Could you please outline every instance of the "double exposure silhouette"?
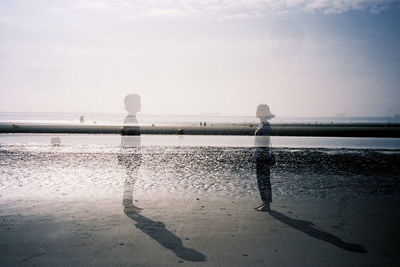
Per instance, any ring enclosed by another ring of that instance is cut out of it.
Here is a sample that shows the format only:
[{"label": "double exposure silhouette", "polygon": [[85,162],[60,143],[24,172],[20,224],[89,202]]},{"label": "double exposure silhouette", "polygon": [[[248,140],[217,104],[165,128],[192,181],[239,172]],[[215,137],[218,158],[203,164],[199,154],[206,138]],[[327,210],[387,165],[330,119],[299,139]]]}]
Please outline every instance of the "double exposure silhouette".
[{"label": "double exposure silhouette", "polygon": [[140,230],[164,247],[170,250],[180,258],[187,261],[206,261],[206,256],[199,252],[193,249],[187,248],[183,245],[182,240],[166,228],[164,223],[159,221],[154,221],[140,214],[142,208],[134,205],[133,196],[134,186],[139,174],[139,169],[142,163],[141,148],[141,142],[140,129],[136,115],[141,109],[141,99],[139,95],[135,94],[128,94],[124,100],[125,108],[128,113],[124,121],[124,125],[122,130],[121,147],[121,151],[119,159],[120,163],[124,165],[126,170],[126,176],[124,185],[123,200],[124,213],[135,222],[136,228]]},{"label": "double exposure silhouette", "polygon": [[139,210],[141,209],[133,204],[133,192],[134,186],[139,174],[139,168],[141,164],[141,151],[140,147],[141,143],[140,134],[140,128],[136,116],[141,108],[141,100],[139,95],[135,94],[129,94],[124,98],[125,109],[128,113],[124,121],[124,124],[122,132],[123,135],[121,139],[121,150],[119,158],[119,162],[125,166],[126,172],[123,197],[123,204],[124,210]]}]

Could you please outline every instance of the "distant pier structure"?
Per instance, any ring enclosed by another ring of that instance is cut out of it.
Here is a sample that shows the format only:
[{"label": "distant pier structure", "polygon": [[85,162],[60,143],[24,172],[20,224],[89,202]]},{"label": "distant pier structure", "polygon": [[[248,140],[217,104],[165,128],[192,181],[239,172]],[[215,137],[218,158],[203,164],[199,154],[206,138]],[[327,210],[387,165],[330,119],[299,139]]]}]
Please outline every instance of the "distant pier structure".
[{"label": "distant pier structure", "polygon": [[[400,138],[400,123],[386,122],[388,123],[333,123],[309,123],[305,124],[293,123],[279,123],[271,124],[271,136],[318,136],[341,137],[383,137]],[[80,125],[74,124],[41,124],[19,123],[0,123],[0,133],[34,133],[83,134],[124,134],[124,126],[112,125],[92,125],[84,124]],[[240,126],[219,124],[207,127],[203,121],[203,126],[171,125],[143,125],[139,126],[141,134],[160,135],[244,135],[253,136],[257,126],[252,124]]]}]

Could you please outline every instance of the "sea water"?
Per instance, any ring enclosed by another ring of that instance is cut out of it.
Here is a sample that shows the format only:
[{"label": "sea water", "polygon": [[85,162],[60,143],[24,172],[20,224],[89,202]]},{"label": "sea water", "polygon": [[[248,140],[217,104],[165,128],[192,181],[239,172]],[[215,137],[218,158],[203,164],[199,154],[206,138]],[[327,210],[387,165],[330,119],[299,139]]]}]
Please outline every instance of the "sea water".
[{"label": "sea water", "polygon": [[[121,135],[24,134],[0,134],[0,199],[25,199],[33,197],[44,197],[53,199],[80,198],[121,198],[127,179],[134,180],[134,194],[154,195],[164,193],[176,195],[181,194],[195,196],[205,194],[209,195],[233,197],[258,198],[255,169],[253,137],[249,136],[175,136],[141,135],[141,148],[135,153],[140,155],[141,161],[133,178],[128,165],[121,160]],[[285,198],[308,197],[340,199],[345,198],[363,198],[373,196],[391,197],[399,193],[400,185],[400,141],[395,138],[343,138],[321,137],[272,137],[272,149],[278,163],[271,168],[271,179],[273,199]],[[4,121],[45,122],[60,122],[60,116],[54,115],[54,119],[28,118],[7,117],[3,114]],[[182,117],[169,120],[165,117],[148,118],[148,123],[199,123]],[[229,121],[233,123],[245,122],[250,123],[256,118],[244,117]],[[60,146],[53,146],[50,140],[55,137],[60,138]],[[71,123],[72,114],[64,115],[65,122]],[[213,122],[212,118],[198,117],[197,120]],[[112,116],[114,124],[118,124],[116,118]],[[219,118],[220,123],[228,120]]]},{"label": "sea water", "polygon": [[[314,148],[354,148],[377,149],[400,149],[400,139],[396,138],[357,138],[335,137],[291,137],[275,136],[271,138],[273,147]],[[80,124],[79,119],[83,114],[85,117],[84,125],[122,125],[126,114],[91,114],[69,113],[45,113],[11,112],[0,112],[0,123],[35,123]],[[142,146],[206,146],[229,147],[251,147],[255,144],[252,136],[194,136],[142,135],[141,140]],[[210,126],[214,124],[227,124],[232,125],[251,124],[258,125],[258,119],[254,116],[212,116],[208,115],[190,116],[178,116],[144,115],[138,114],[138,122],[145,125],[171,125],[175,124],[197,126],[205,122]],[[44,134],[40,135],[30,134],[0,134],[0,143],[24,144],[31,143],[49,144],[51,137],[59,137],[63,144],[95,144],[120,145],[120,136],[116,135],[52,135]],[[391,123],[398,122],[395,118],[391,117],[312,117],[280,117],[271,119],[271,123],[314,123]]]}]

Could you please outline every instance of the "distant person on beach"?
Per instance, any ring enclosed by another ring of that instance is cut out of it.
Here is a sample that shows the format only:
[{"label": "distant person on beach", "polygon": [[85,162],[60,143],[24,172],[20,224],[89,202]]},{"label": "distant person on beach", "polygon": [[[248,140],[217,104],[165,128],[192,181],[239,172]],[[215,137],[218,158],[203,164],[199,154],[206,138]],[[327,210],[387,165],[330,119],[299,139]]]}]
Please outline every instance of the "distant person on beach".
[{"label": "distant person on beach", "polygon": [[269,106],[265,104],[261,104],[257,106],[256,116],[260,119],[260,123],[257,128],[255,132],[255,145],[256,149],[255,153],[257,181],[261,199],[263,203],[259,206],[255,208],[258,211],[270,211],[270,204],[272,201],[272,195],[270,177],[270,166],[274,165],[275,161],[274,157],[270,148],[270,142],[271,128],[268,120],[274,117],[270,112]]},{"label": "distant person on beach", "polygon": [[126,177],[124,185],[123,201],[124,213],[133,212],[138,212],[142,209],[133,204],[133,193],[134,185],[138,177],[139,172],[139,168],[141,164],[141,160],[140,145],[141,147],[140,128],[136,116],[141,109],[141,99],[139,95],[135,94],[130,94],[125,97],[124,101],[125,109],[128,113],[124,121],[124,124],[122,132],[121,145],[121,153],[119,157],[119,162],[125,166],[126,170]]}]

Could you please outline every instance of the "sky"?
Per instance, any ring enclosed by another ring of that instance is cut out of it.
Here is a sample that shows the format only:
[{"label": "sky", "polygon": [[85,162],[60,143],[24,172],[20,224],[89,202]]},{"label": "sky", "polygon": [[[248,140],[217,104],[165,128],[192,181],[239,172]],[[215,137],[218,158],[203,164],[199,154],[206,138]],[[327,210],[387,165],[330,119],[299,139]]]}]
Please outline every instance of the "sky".
[{"label": "sky", "polygon": [[94,113],[124,113],[123,100],[126,94],[136,93],[142,96],[142,114],[177,114],[186,115],[212,113],[223,115],[254,115],[258,103],[268,104],[276,116],[334,116],[340,112],[350,116],[385,116],[400,113],[400,2],[387,0],[214,0],[198,1],[112,0],[108,1],[66,0],[53,1],[47,0],[0,0],[0,112],[71,112]]}]

